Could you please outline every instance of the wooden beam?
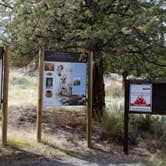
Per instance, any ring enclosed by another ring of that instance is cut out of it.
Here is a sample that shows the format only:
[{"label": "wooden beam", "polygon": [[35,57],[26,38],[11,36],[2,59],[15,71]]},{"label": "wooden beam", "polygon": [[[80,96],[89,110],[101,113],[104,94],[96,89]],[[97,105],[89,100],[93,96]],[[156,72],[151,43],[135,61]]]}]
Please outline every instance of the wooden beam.
[{"label": "wooden beam", "polygon": [[3,64],[4,68],[3,85],[3,101],[2,116],[2,144],[5,145],[7,144],[7,124],[8,108],[8,91],[9,75],[9,60],[8,49],[6,48],[4,48]]},{"label": "wooden beam", "polygon": [[128,130],[129,116],[129,104],[128,106],[129,100],[129,84],[128,84],[126,79],[127,77],[123,80],[125,81],[125,85],[123,86],[125,86],[125,90],[124,103],[124,110],[125,108],[124,113],[124,152],[127,156],[128,154]]},{"label": "wooden beam", "polygon": [[42,110],[43,94],[43,73],[44,57],[44,51],[45,50],[41,49],[39,51],[39,80],[38,95],[38,103],[37,118],[37,142],[41,142],[42,124]]},{"label": "wooden beam", "polygon": [[91,52],[88,57],[88,103],[87,118],[87,144],[89,148],[91,147],[91,143],[92,127],[92,112],[93,96],[93,52]]}]

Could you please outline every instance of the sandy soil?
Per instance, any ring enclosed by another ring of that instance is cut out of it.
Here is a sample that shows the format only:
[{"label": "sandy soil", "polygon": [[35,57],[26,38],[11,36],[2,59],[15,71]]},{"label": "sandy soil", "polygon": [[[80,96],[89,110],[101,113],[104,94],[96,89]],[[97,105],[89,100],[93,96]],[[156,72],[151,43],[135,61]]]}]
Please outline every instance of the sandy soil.
[{"label": "sandy soil", "polygon": [[[66,166],[84,166],[88,165],[93,166],[105,166],[109,165],[111,166],[115,165],[122,166],[124,165],[137,166],[145,165],[145,163],[139,161],[144,161],[148,158],[152,157],[152,153],[145,149],[139,146],[131,148],[129,156],[123,155],[123,146],[109,143],[102,138],[102,131],[100,125],[93,123],[92,148],[87,148],[86,141],[86,128],[85,113],[77,111],[70,111],[62,109],[58,109],[54,110],[50,109],[43,111],[43,117],[42,124],[43,128],[42,143],[38,144],[37,145],[35,137],[36,131],[35,132],[36,120],[36,107],[32,105],[25,106],[10,106],[9,110],[8,119],[8,131],[9,145],[5,147],[0,146],[0,166],[57,166],[61,165]],[[21,139],[22,143],[18,144]]]}]

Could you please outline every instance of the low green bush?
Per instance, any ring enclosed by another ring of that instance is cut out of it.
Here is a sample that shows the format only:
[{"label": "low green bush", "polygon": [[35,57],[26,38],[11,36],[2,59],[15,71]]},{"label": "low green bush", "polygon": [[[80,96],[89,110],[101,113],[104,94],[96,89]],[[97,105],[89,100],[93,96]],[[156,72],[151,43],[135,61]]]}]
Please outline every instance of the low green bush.
[{"label": "low green bush", "polygon": [[139,132],[137,133],[144,132],[142,133],[146,132],[147,133],[156,135],[157,137],[161,136],[165,131],[166,133],[166,117],[157,116],[147,115],[130,115],[129,120],[129,129],[134,132]]},{"label": "low green bush", "polygon": [[[155,140],[155,145],[158,149],[160,149],[165,152],[166,152],[166,117],[164,116],[159,116],[155,115],[157,116],[147,115],[130,115],[129,126],[129,133],[136,136],[136,138],[141,137],[144,139],[150,139],[148,138]],[[153,144],[152,142],[150,143]]]},{"label": "low green bush", "polygon": [[[166,117],[164,116],[141,115],[134,115],[133,114],[129,116],[129,144],[136,144],[138,143],[137,138],[142,137],[143,139],[148,138],[148,139],[152,137],[154,139],[158,142],[157,145],[159,148],[166,149]],[[103,135],[106,139],[112,142],[119,143],[123,143],[124,121],[124,116],[123,111],[118,110],[116,107],[115,111],[113,111],[111,106],[110,110],[106,110],[103,117],[102,121],[103,131],[104,129]]]},{"label": "low green bush", "polygon": [[153,124],[157,122],[155,121],[158,121],[158,118],[156,117],[154,117],[150,115],[130,115],[129,120],[129,125],[131,130],[137,132],[144,132],[153,133]]},{"label": "low green bush", "polygon": [[122,112],[116,113],[118,112],[111,112],[105,111],[102,121],[102,123],[104,130],[104,136],[110,141],[116,142],[117,143],[121,143],[123,138],[123,114]]}]

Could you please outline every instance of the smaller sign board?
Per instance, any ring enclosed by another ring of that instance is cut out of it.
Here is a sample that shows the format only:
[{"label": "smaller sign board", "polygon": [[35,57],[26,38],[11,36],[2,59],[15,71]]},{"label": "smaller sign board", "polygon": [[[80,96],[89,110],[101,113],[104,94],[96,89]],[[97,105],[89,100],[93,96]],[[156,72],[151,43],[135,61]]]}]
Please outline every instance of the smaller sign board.
[{"label": "smaller sign board", "polygon": [[161,115],[166,115],[166,81],[161,81],[137,80],[125,80],[125,103],[124,122],[124,151],[127,155],[128,153],[128,129],[129,117],[128,117],[130,113],[142,114]]},{"label": "smaller sign board", "polygon": [[138,80],[126,80],[125,94],[125,102],[129,113],[141,113],[160,114],[166,114],[166,101],[165,103],[166,95],[166,81],[162,81],[158,80],[159,81]]},{"label": "smaller sign board", "polygon": [[135,111],[148,112],[152,112],[152,84],[130,84],[129,99],[129,111]]}]

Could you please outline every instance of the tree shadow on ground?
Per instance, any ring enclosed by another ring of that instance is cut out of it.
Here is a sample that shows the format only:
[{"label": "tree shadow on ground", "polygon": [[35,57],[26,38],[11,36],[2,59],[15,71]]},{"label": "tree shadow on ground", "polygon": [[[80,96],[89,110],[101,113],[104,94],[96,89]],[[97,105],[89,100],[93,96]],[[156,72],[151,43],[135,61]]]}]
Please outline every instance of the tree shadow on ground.
[{"label": "tree shadow on ground", "polygon": [[52,159],[48,158],[43,155],[38,154],[21,149],[11,145],[6,145],[8,146],[0,146],[0,166],[74,166],[74,165],[69,163],[65,163],[61,158],[55,157]]},{"label": "tree shadow on ground", "polygon": [[117,157],[116,154],[111,154],[102,150],[103,149],[96,148],[92,146],[88,153],[80,152],[72,150],[70,150],[66,148],[62,148],[54,144],[49,143],[46,141],[42,141],[43,144],[49,146],[51,148],[57,149],[62,152],[66,153],[66,154],[83,162],[89,163],[87,164],[90,165],[97,165],[106,166],[114,164],[116,165],[127,164],[133,163],[132,164],[139,162],[137,161],[130,161],[133,159],[129,159],[128,156],[124,155],[124,157]]}]

